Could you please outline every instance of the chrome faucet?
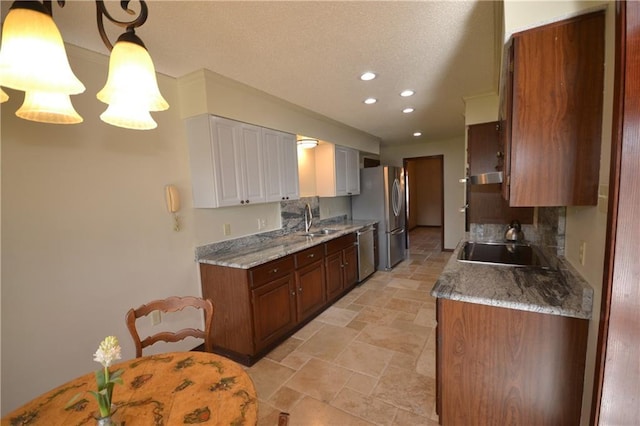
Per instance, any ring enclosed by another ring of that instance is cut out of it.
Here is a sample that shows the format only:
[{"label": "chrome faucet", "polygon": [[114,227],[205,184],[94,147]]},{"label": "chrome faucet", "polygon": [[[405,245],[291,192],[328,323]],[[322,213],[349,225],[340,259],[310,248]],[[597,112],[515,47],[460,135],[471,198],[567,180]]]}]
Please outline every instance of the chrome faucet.
[{"label": "chrome faucet", "polygon": [[308,233],[311,227],[313,218],[312,213],[311,207],[307,202],[304,208],[305,231],[305,233]]}]

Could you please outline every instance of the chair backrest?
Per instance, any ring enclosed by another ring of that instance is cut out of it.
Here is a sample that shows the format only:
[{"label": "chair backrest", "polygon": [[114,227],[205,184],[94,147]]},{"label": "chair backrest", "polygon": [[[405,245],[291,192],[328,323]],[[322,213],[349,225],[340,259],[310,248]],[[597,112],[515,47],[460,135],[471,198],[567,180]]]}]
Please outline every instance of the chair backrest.
[{"label": "chair backrest", "polygon": [[[213,348],[213,344],[210,334],[212,325],[214,309],[211,301],[200,298],[191,296],[181,297],[174,296],[166,299],[156,300],[141,306],[136,309],[130,309],[126,315],[126,320],[127,326],[132,337],[136,348],[136,357],[142,357],[142,349],[159,341],[172,342],[177,342],[191,336],[197,338],[204,339],[204,347],[206,352],[212,352]],[[146,316],[152,312],[157,310],[164,313],[180,311],[186,307],[192,307],[204,310],[204,330],[191,328],[187,328],[174,332],[165,331],[157,333],[141,339],[136,328],[136,319]]]}]

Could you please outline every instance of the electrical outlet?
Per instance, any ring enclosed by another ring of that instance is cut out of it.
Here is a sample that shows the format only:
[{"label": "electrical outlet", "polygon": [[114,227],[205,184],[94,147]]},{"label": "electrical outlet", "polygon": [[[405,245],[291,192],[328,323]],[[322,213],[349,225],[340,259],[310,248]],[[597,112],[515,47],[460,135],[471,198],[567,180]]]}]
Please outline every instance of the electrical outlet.
[{"label": "electrical outlet", "polygon": [[151,325],[154,326],[160,324],[162,320],[161,317],[161,313],[159,310],[155,310],[150,313],[151,323]]},{"label": "electrical outlet", "polygon": [[579,248],[579,261],[581,265],[585,265],[586,251],[586,243],[585,241],[581,241]]},{"label": "electrical outlet", "polygon": [[224,224],[223,227],[223,231],[225,236],[227,236],[231,235],[231,228],[230,224]]}]

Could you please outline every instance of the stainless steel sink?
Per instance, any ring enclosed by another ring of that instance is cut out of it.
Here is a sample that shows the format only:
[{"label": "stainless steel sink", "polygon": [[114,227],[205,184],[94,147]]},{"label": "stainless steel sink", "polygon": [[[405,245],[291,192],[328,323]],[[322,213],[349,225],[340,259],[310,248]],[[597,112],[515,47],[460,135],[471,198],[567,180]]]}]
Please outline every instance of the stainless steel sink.
[{"label": "stainless steel sink", "polygon": [[550,265],[538,247],[527,244],[517,243],[505,243],[465,242],[459,253],[457,260],[462,262],[477,263],[516,267],[533,267],[547,269],[551,269]]},{"label": "stainless steel sink", "polygon": [[338,230],[327,228],[323,228],[323,229],[297,233],[296,235],[308,237],[316,237],[329,235],[338,232]]}]

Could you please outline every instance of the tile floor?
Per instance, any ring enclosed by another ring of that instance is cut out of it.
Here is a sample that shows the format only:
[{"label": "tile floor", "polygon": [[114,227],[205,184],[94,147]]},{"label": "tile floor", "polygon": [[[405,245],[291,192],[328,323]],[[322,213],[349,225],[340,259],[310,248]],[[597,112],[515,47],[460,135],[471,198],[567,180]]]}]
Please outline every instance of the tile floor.
[{"label": "tile floor", "polygon": [[388,425],[409,426],[438,424],[435,408],[435,300],[428,294],[451,254],[440,250],[440,228],[417,228],[409,233],[410,249],[408,258],[389,272],[378,271],[361,285],[357,287],[254,365],[248,371],[255,384],[259,399],[259,426],[276,426],[279,411],[290,412],[290,426],[312,426]]}]

